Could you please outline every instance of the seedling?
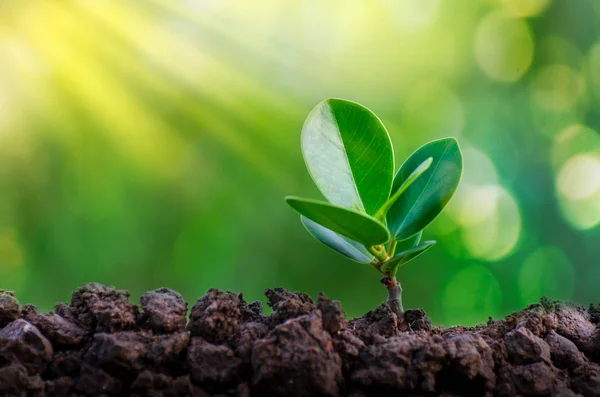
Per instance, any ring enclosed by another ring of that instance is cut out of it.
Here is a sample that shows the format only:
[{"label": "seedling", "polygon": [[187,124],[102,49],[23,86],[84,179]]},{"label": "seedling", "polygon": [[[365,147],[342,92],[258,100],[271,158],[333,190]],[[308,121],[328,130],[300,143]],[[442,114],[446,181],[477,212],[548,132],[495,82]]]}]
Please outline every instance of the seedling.
[{"label": "seedling", "polygon": [[415,151],[402,165],[394,176],[394,154],[389,134],[378,117],[363,105],[340,99],[327,99],[316,106],[310,113],[302,129],[302,150],[308,170],[327,202],[291,196],[286,197],[286,202],[301,215],[301,220],[310,234],[327,246],[354,261],[369,265],[383,275],[382,282],[388,290],[387,304],[403,322],[402,289],[396,278],[398,269],[431,248],[436,241],[420,241],[424,230],[440,213],[456,191],[462,175],[463,159],[457,140],[451,137],[429,142]]}]

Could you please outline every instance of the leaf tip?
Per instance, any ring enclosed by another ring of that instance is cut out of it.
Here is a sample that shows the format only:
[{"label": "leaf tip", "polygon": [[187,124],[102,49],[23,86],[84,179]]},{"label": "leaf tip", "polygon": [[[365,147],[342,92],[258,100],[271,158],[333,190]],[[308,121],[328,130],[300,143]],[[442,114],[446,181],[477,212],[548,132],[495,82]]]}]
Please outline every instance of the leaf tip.
[{"label": "leaf tip", "polygon": [[284,197],[284,201],[293,209],[296,210],[296,208],[295,204],[299,201],[300,197],[296,196],[289,195]]}]

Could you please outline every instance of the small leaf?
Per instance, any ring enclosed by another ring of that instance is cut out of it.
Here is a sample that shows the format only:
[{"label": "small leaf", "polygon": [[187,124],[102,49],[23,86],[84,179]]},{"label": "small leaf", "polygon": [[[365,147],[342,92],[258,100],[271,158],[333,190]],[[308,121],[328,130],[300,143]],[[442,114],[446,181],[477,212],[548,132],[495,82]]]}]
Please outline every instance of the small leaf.
[{"label": "small leaf", "polygon": [[416,246],[420,243],[422,235],[422,230],[414,235],[405,240],[399,241],[397,242],[396,247],[396,252],[400,252],[408,250],[415,247]]},{"label": "small leaf", "polygon": [[325,202],[295,197],[286,197],[286,202],[295,210],[307,218],[333,231],[367,246],[372,246],[386,243],[390,237],[386,227],[376,219],[371,216]]},{"label": "small leaf", "polygon": [[455,138],[445,138],[428,143],[417,150],[405,161],[396,175],[393,186],[392,195],[400,187],[413,171],[429,157],[433,158],[433,162],[430,168],[413,183],[398,199],[391,207],[387,213],[387,223],[392,236],[399,240],[405,239],[423,229],[436,218],[450,200],[457,188],[462,175],[463,161],[461,151]]},{"label": "small leaf", "polygon": [[374,258],[366,249],[363,245],[339,234],[303,216],[301,216],[301,220],[305,227],[311,235],[325,245],[354,261],[362,263],[370,263]]},{"label": "small leaf", "polygon": [[394,169],[394,159],[390,137],[379,118],[364,106],[349,101],[331,98],[320,103],[311,112],[305,122],[302,132],[302,150],[309,171],[317,186],[327,200],[336,205],[355,210],[356,206],[371,216],[387,201],[391,188]]},{"label": "small leaf", "polygon": [[381,269],[384,271],[389,271],[394,273],[401,266],[407,263],[423,253],[435,245],[436,241],[430,240],[424,242],[413,248],[397,253],[394,257],[390,259],[382,265]]}]

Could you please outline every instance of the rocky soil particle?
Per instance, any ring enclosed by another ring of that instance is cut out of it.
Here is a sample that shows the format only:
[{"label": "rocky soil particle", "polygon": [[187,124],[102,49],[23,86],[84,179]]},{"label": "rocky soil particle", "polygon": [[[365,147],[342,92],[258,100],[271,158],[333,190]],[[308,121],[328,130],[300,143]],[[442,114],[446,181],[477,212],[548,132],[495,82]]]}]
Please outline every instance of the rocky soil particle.
[{"label": "rocky soil particle", "polygon": [[268,299],[268,304],[273,310],[273,314],[270,316],[269,321],[271,325],[278,325],[290,319],[314,312],[316,308],[314,303],[310,296],[304,293],[298,292],[293,293],[282,288],[276,288],[272,289],[266,289],[265,294]]},{"label": "rocky soil particle", "polygon": [[0,396],[192,396],[209,397],[294,396],[353,397],[376,396],[600,396],[600,340],[599,309],[593,306],[587,311],[578,306],[545,299],[505,318],[474,327],[434,328],[422,309],[408,310],[401,330],[395,314],[383,304],[360,318],[347,321],[340,304],[320,294],[316,303],[307,295],[278,288],[265,291],[274,313],[266,316],[259,302],[247,303],[242,295],[211,289],[195,303],[186,324],[187,304],[179,294],[166,288],[149,291],[141,297],[141,311],[130,301],[128,292],[91,282],[74,291],[70,304],[57,304],[55,312],[41,313],[32,305],[21,306],[12,293],[0,291]]},{"label": "rocky soil particle", "polygon": [[252,322],[248,323],[245,323],[238,326],[234,335],[231,341],[231,344],[238,356],[249,361],[254,345],[255,341],[262,339],[269,329],[265,324],[258,322]]},{"label": "rocky soil particle", "polygon": [[348,325],[354,335],[360,338],[366,343],[383,342],[388,338],[399,335],[400,331],[398,328],[398,318],[387,305],[382,304],[375,309],[368,312],[362,317],[350,321]]},{"label": "rocky soil particle", "polygon": [[513,364],[525,364],[543,361],[546,363],[550,363],[550,346],[543,340],[524,327],[520,327],[506,334],[505,339],[505,343],[508,359]]},{"label": "rocky soil particle", "polygon": [[149,344],[148,335],[132,331],[125,331],[111,334],[107,333],[95,334],[91,345],[84,356],[84,360],[91,365],[95,365],[104,370],[111,375],[117,377],[121,377],[126,380],[133,380],[137,374],[145,367],[145,358],[148,357],[149,349]]},{"label": "rocky soil particle", "polygon": [[318,297],[317,306],[318,310],[321,311],[323,328],[332,335],[336,335],[346,327],[346,316],[339,301],[329,300],[326,295],[321,292]]},{"label": "rocky soil particle", "polygon": [[156,335],[151,338],[148,354],[153,365],[157,368],[161,368],[164,373],[175,375],[184,373],[185,369],[185,360],[190,338],[189,333],[185,331],[180,331],[176,333],[165,335]]},{"label": "rocky soil particle", "polygon": [[49,341],[35,326],[23,319],[18,319],[0,330],[0,362],[5,362],[11,364],[21,364],[26,370],[29,375],[41,374],[45,369],[52,358],[53,354],[53,348]]},{"label": "rocky soil particle", "polygon": [[219,345],[213,344],[199,337],[193,337],[188,349],[187,360],[191,375],[193,381],[204,386],[207,390],[214,391],[224,391],[230,388],[237,386],[243,378],[245,364],[244,360],[236,356],[235,352],[226,345]]},{"label": "rocky soil particle", "polygon": [[130,295],[128,291],[120,290],[113,287],[107,287],[97,283],[91,283],[83,285],[72,294],[71,306],[67,310],[74,314],[75,318],[79,324],[86,328],[96,332],[115,332],[130,329],[135,326],[137,317],[139,311],[137,306],[131,303],[129,299]]},{"label": "rocky soil particle", "polygon": [[585,356],[580,352],[572,341],[558,334],[553,329],[545,336],[545,340],[550,348],[551,356],[551,360],[557,368],[566,369],[570,371],[573,371],[583,366],[587,363]]},{"label": "rocky soil particle", "polygon": [[405,320],[409,330],[416,331],[420,330],[427,331],[431,331],[433,327],[430,320],[423,309],[409,309],[404,312]]},{"label": "rocky soil particle", "polygon": [[251,384],[258,395],[287,396],[292,392],[296,396],[301,397],[320,396],[327,397],[340,395],[343,382],[340,356],[335,353],[330,335],[324,330],[320,312],[290,319],[282,324],[278,325],[263,339],[256,342],[253,349],[251,360],[253,375]]},{"label": "rocky soil particle", "polygon": [[588,312],[590,316],[590,320],[593,324],[600,325],[600,304],[595,306],[596,305],[591,304],[588,310]]},{"label": "rocky soil particle", "polygon": [[13,292],[8,291],[0,290],[0,327],[4,327],[11,322],[19,318],[20,314],[21,307],[19,301],[15,297]]},{"label": "rocky soil particle", "polygon": [[241,320],[240,299],[236,294],[229,292],[225,292],[212,288],[210,288],[206,295],[200,298],[192,308],[188,328],[192,336],[200,336],[210,342],[217,343],[222,343],[228,341],[233,335],[237,326]]},{"label": "rocky soil particle", "polygon": [[53,345],[59,349],[64,348],[69,348],[81,344],[88,335],[89,337],[90,332],[76,324],[53,312],[47,313],[40,313],[36,307],[31,305],[25,305],[22,311],[22,317],[34,325],[51,341]]},{"label": "rocky soil particle", "polygon": [[186,325],[187,305],[180,294],[167,288],[162,288],[147,292],[140,299],[141,305],[143,310],[140,319],[142,327],[151,329],[157,333],[168,333],[184,329]]}]

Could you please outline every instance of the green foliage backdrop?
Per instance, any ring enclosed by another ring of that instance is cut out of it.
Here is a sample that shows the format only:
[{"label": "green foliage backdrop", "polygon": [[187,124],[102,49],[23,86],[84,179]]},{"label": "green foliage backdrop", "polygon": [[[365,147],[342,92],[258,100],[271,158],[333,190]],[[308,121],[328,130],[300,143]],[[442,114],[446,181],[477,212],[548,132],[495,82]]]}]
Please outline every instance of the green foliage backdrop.
[{"label": "green foliage backdrop", "polygon": [[281,286],[314,294],[322,291],[341,301],[351,316],[360,315],[385,299],[377,272],[347,260],[312,239],[282,199],[285,194],[320,197],[305,168],[300,149],[300,130],[312,106],[331,95],[363,103],[380,116],[392,136],[397,164],[423,143],[446,136],[457,136],[464,151],[465,176],[448,209],[425,232],[423,238],[439,240],[436,246],[397,273],[404,286],[404,307],[424,307],[436,324],[478,323],[538,300],[542,295],[588,303],[600,300],[600,228],[600,3],[594,0],[453,0],[251,1],[217,0],[79,1],[5,0],[0,3],[0,288],[15,290],[22,301],[39,304],[46,311],[85,281],[97,281],[130,289],[135,299],[146,289],[166,286],[179,290],[191,303],[211,286],[243,292],[248,299],[261,299],[265,287]]}]

